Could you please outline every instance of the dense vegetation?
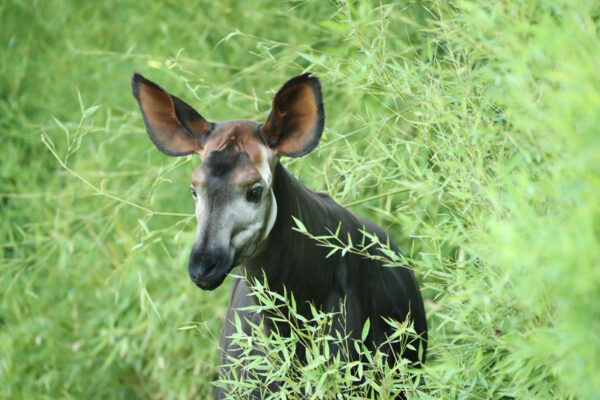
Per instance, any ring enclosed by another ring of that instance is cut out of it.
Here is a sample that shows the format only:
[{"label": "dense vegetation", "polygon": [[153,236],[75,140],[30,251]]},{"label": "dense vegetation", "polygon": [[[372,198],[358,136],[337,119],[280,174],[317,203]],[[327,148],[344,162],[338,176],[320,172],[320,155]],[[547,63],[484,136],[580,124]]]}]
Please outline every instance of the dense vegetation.
[{"label": "dense vegetation", "polygon": [[194,233],[189,176],[198,158],[170,159],[156,151],[148,139],[128,84],[132,71],[139,71],[195,106],[208,120],[266,119],[273,92],[290,77],[309,69],[321,77],[327,118],[322,144],[312,155],[284,163],[312,189],[325,191],[357,214],[368,217],[388,230],[413,264],[426,300],[430,333],[429,361],[422,373],[425,384],[409,398],[600,398],[600,73],[600,8],[594,0],[472,1],[260,1],[179,2],[101,1],[0,1],[0,155],[0,398],[209,398],[215,387],[218,335],[228,299],[229,280],[215,292],[201,292],[187,279],[186,264]]}]

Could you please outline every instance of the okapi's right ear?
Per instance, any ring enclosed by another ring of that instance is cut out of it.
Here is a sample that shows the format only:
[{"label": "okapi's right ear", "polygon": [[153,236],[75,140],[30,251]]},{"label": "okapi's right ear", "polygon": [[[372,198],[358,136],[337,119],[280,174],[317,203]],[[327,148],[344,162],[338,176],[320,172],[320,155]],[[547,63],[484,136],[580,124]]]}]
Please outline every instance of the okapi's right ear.
[{"label": "okapi's right ear", "polygon": [[290,157],[299,157],[309,153],[318,145],[324,126],[325,118],[319,79],[309,73],[307,73],[293,78],[284,84],[273,99],[271,112],[265,124],[261,127],[261,131],[265,136],[270,147],[282,155]]},{"label": "okapi's right ear", "polygon": [[210,124],[190,106],[178,98],[169,94],[156,84],[146,79],[142,75],[135,73],[132,78],[132,93],[138,102],[148,134],[155,145],[160,151],[170,156],[181,156],[193,153],[199,154],[210,129]]}]

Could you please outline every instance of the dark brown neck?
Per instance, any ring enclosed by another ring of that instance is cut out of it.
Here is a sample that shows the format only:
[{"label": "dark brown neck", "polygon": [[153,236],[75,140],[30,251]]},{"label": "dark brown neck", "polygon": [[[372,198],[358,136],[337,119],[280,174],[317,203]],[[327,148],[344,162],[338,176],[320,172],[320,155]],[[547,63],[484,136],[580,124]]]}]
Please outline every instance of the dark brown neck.
[{"label": "dark brown neck", "polygon": [[315,241],[294,230],[295,224],[292,217],[298,218],[312,235],[326,235],[329,231],[334,232],[340,222],[344,223],[354,218],[349,212],[323,195],[312,192],[288,172],[279,162],[274,169],[273,187],[278,209],[276,221],[268,237],[265,250],[255,257],[245,263],[247,274],[251,277],[261,279],[264,270],[270,288],[281,293],[284,287],[293,293],[297,304],[310,300],[318,306],[325,302],[333,282],[336,271],[340,264],[338,256],[326,257],[330,249],[317,246]]},{"label": "dark brown neck", "polygon": [[[264,251],[246,263],[246,276],[263,281],[263,271],[270,289],[280,294],[293,293],[298,313],[307,318],[311,317],[309,302],[322,311],[339,311],[341,301],[346,304],[346,314],[343,322],[345,331],[358,338],[367,317],[371,322],[371,328],[377,334],[369,340],[378,345],[384,342],[391,329],[381,316],[403,321],[410,315],[414,318],[417,332],[426,334],[426,323],[422,300],[416,280],[410,269],[401,267],[393,268],[384,267],[380,261],[349,253],[342,257],[340,250],[329,257],[330,248],[319,246],[316,241],[294,230],[295,224],[292,217],[298,218],[313,236],[330,235],[339,228],[339,239],[347,243],[348,234],[355,245],[364,240],[362,230],[377,236],[380,243],[388,243],[391,250],[399,254],[398,248],[381,228],[369,221],[355,216],[324,194],[314,193],[308,189],[279,164],[275,167],[273,188],[278,207],[278,214]],[[390,257],[381,251],[380,246],[371,246],[368,252],[380,257]],[[417,361],[417,352],[411,350],[407,358]],[[284,324],[277,324],[282,334],[288,329]],[[265,323],[272,326],[274,320],[266,318]]]}]

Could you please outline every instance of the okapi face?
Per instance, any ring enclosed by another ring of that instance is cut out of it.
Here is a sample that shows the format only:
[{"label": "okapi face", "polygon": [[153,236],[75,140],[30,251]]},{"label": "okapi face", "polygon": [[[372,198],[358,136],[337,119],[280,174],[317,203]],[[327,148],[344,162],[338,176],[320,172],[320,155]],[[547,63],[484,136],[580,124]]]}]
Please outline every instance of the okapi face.
[{"label": "okapi face", "polygon": [[219,286],[233,268],[259,253],[277,218],[277,206],[272,187],[272,172],[280,156],[299,157],[309,153],[317,146],[324,126],[324,115],[320,85],[316,77],[306,74],[291,79],[275,94],[270,115],[264,124],[250,121],[208,122],[189,105],[138,74],[133,74],[132,91],[140,107],[148,135],[159,150],[170,156],[180,156],[196,153],[204,160],[193,172],[190,190],[195,200],[197,231],[188,264],[189,277],[202,289],[211,290]]}]

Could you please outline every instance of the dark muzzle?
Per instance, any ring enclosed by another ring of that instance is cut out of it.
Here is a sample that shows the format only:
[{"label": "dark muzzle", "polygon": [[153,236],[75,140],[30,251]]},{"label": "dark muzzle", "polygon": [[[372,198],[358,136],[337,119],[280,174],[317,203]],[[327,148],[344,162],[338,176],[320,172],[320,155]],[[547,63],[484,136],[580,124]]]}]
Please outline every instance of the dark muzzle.
[{"label": "dark muzzle", "polygon": [[188,271],[190,279],[200,288],[206,290],[212,290],[219,286],[233,267],[233,260],[228,251],[220,249],[209,249],[201,251],[197,251],[193,249],[190,255],[188,266]]}]

